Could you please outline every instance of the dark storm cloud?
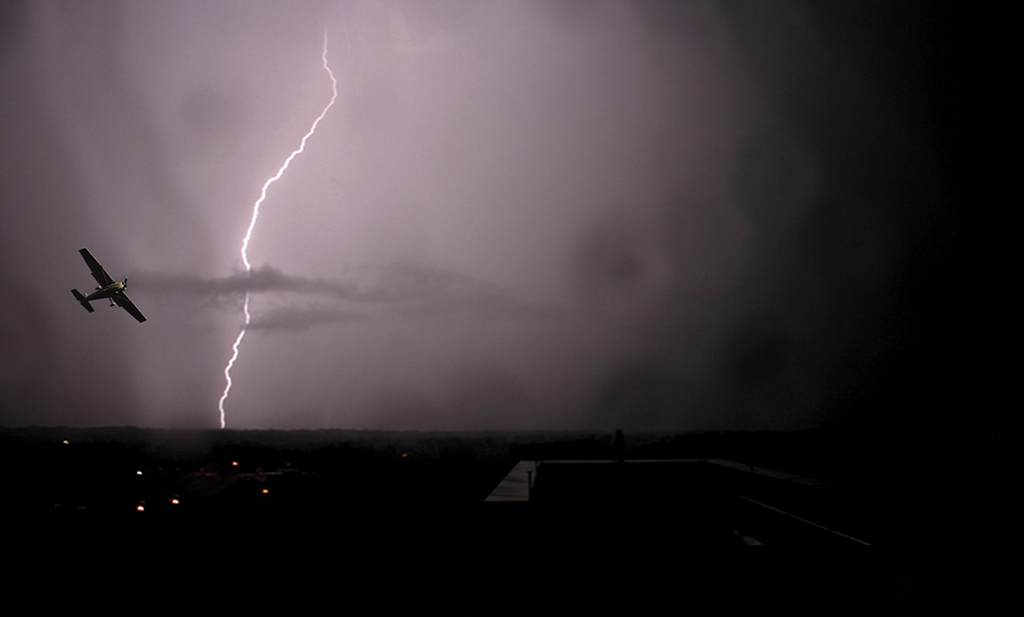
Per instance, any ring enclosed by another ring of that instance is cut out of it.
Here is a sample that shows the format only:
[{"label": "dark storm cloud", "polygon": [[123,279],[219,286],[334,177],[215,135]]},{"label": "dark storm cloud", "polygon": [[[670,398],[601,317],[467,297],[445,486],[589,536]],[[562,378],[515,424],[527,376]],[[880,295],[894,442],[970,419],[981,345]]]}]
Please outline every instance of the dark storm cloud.
[{"label": "dark storm cloud", "polygon": [[367,294],[359,292],[355,285],[329,280],[287,275],[273,267],[265,265],[248,273],[236,273],[227,277],[205,278],[193,275],[171,275],[155,273],[141,273],[133,276],[132,287],[158,297],[164,295],[178,295],[205,299],[217,303],[222,296],[237,296],[247,292],[251,293],[280,291],[301,294],[320,294],[346,298],[366,298]]},{"label": "dark storm cloud", "polygon": [[282,308],[274,308],[255,318],[247,329],[257,331],[304,331],[316,326],[357,322],[369,318],[368,314],[364,312],[340,309],[332,307],[316,306],[293,306]]},{"label": "dark storm cloud", "polygon": [[[244,294],[267,294],[272,305],[255,318],[248,328],[265,331],[304,331],[314,326],[361,321],[375,316],[396,319],[425,317],[468,316],[481,319],[552,319],[566,316],[566,308],[548,303],[531,303],[518,299],[508,290],[461,274],[408,264],[395,264],[381,267],[363,267],[351,272],[348,280],[313,278],[286,274],[266,264],[248,273],[236,273],[228,277],[206,278],[191,275],[139,274],[132,277],[132,288],[155,298],[178,296],[198,301],[204,305],[237,310],[238,299]],[[322,298],[303,305],[296,297],[318,296]]]}]

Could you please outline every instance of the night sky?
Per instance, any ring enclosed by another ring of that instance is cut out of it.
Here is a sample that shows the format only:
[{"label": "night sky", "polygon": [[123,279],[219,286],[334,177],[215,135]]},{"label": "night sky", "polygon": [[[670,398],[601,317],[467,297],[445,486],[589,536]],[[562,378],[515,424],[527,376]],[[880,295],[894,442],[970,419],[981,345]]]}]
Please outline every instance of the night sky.
[{"label": "night sky", "polygon": [[[46,425],[214,428],[246,290],[252,314],[225,405],[228,428],[760,430],[912,422],[906,393],[926,382],[907,375],[931,354],[921,310],[954,237],[954,195],[949,174],[947,13],[934,3],[709,2],[365,1],[329,2],[4,2],[0,16],[0,426]],[[142,324],[100,301],[89,315],[69,293],[96,287],[77,250],[87,246],[149,318]],[[247,275],[239,249],[262,185],[279,170],[331,98],[331,83],[321,61],[325,28],[339,96],[301,152],[267,194],[247,252],[253,268]]]}]

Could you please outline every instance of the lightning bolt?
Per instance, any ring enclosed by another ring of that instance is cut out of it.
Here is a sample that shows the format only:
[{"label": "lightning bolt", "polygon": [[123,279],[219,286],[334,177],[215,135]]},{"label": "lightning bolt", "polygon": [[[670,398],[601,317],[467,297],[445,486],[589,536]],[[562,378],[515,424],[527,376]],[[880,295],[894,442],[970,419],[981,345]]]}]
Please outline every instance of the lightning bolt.
[{"label": "lightning bolt", "polygon": [[[251,270],[251,265],[247,257],[247,249],[259,215],[261,204],[265,201],[269,187],[281,177],[295,157],[304,151],[307,141],[314,133],[318,125],[334,104],[338,94],[337,87],[337,81],[327,62],[328,39],[326,27],[323,42],[322,63],[329,76],[332,83],[332,96],[329,102],[312,124],[309,130],[302,139],[299,147],[288,156],[276,174],[267,180],[262,188],[260,197],[254,204],[251,220],[242,243],[241,255],[247,275]],[[239,355],[239,349],[250,322],[249,306],[250,302],[250,293],[246,291],[243,307],[244,317],[244,324],[237,338],[232,346],[232,354],[224,370],[226,385],[218,404],[220,416],[220,428],[225,428],[226,424],[224,404],[232,388],[231,370]]]}]

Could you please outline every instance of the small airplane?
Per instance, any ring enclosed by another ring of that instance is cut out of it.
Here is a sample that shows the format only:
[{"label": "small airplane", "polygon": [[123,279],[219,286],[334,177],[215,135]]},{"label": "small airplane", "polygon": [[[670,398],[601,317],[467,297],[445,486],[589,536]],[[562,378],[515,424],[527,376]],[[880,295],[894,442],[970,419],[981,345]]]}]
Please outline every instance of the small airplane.
[{"label": "small airplane", "polygon": [[115,282],[87,249],[83,248],[79,251],[90,269],[92,275],[101,286],[96,287],[96,291],[86,297],[76,289],[72,289],[73,295],[87,311],[94,312],[93,308],[89,303],[94,300],[109,299],[111,307],[120,306],[140,322],[147,321],[145,317],[126,294],[128,280],[126,277],[123,282]]}]

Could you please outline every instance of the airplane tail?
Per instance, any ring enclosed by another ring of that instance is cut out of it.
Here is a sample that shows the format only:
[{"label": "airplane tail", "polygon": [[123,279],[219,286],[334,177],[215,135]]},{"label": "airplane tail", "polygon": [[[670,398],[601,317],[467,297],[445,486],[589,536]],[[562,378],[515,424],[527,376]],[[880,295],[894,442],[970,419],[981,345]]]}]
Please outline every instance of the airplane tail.
[{"label": "airplane tail", "polygon": [[94,312],[93,308],[85,297],[76,289],[72,289],[72,292],[75,297],[89,313]]}]

